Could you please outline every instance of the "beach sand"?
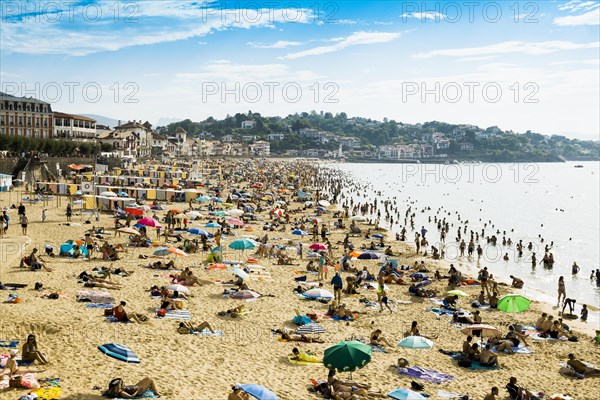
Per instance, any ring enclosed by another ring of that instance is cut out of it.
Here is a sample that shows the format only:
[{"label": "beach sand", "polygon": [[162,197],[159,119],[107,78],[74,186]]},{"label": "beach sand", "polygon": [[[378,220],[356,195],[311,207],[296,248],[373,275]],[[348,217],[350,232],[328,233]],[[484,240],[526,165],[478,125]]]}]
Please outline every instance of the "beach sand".
[{"label": "beach sand", "polygon": [[[23,299],[20,304],[0,304],[0,340],[21,339],[21,345],[29,333],[36,333],[40,350],[46,353],[50,361],[41,377],[60,377],[64,399],[99,399],[101,391],[92,389],[97,385],[104,389],[112,378],[122,377],[127,384],[133,384],[144,377],[152,377],[166,399],[226,399],[233,383],[256,383],[271,389],[283,400],[320,398],[309,393],[310,379],[325,379],[328,371],[321,365],[309,366],[292,365],[286,358],[294,346],[314,352],[321,357],[326,347],[352,337],[368,337],[373,328],[381,328],[385,337],[395,345],[414,320],[418,321],[422,332],[429,335],[438,334],[433,349],[419,350],[394,347],[386,353],[374,352],[370,364],[352,374],[356,381],[370,383],[374,389],[386,393],[396,388],[410,387],[411,378],[397,374],[392,366],[400,356],[408,359],[410,363],[454,376],[454,380],[439,385],[422,381],[426,392],[436,398],[438,389],[459,393],[468,392],[474,399],[482,399],[494,385],[500,387],[501,398],[507,397],[504,388],[511,376],[517,377],[520,385],[550,393],[565,393],[577,399],[595,399],[600,391],[600,378],[573,380],[559,375],[559,366],[571,351],[584,360],[600,365],[600,347],[593,344],[590,337],[579,334],[580,342],[529,340],[533,355],[499,355],[503,369],[491,371],[471,371],[458,367],[452,359],[437,350],[460,350],[465,337],[450,321],[449,317],[438,317],[426,309],[434,305],[427,300],[410,298],[406,286],[389,284],[388,296],[394,300],[414,301],[410,304],[394,304],[394,314],[363,306],[358,300],[363,296],[375,302],[377,291],[361,289],[361,294],[343,298],[349,309],[359,311],[359,319],[349,323],[323,319],[322,324],[328,331],[322,335],[325,344],[281,343],[270,330],[290,325],[296,308],[302,313],[326,313],[327,305],[299,299],[294,293],[296,271],[304,270],[307,260],[302,260],[299,267],[273,265],[271,260],[260,259],[259,263],[270,273],[272,281],[249,281],[250,288],[260,293],[274,295],[245,303],[250,313],[238,319],[220,317],[215,314],[242,303],[223,297],[224,285],[212,284],[190,288],[193,295],[187,305],[195,323],[206,321],[225,334],[221,337],[177,334],[177,321],[156,319],[153,314],[160,301],[149,298],[149,287],[167,285],[166,272],[140,267],[153,259],[141,260],[138,255],[151,255],[155,248],[129,248],[113,266],[135,271],[132,276],[115,278],[124,286],[121,290],[110,290],[116,301],[126,300],[128,310],[146,314],[150,322],[143,324],[107,323],[101,309],[87,308],[75,299],[78,291],[85,290],[76,277],[83,271],[99,265],[108,266],[108,262],[95,259],[91,261],[44,257],[54,272],[33,272],[18,269],[20,256],[29,254],[34,246],[41,250],[47,242],[57,251],[60,244],[70,239],[79,239],[90,226],[83,223],[87,217],[76,215],[72,220],[81,226],[65,226],[65,198],[61,206],[57,208],[55,199],[47,207],[48,220],[41,222],[42,204],[26,205],[29,218],[28,238],[22,236],[15,209],[11,212],[12,224],[5,238],[0,240],[0,280],[4,283],[26,283],[28,287],[15,292]],[[531,310],[515,315],[494,311],[482,311],[483,322],[498,327],[515,320],[525,325],[532,325],[540,313],[540,305],[535,303]],[[198,253],[175,259],[178,269],[196,264],[192,269],[195,275],[208,281],[232,279],[231,272],[206,270],[202,262],[207,254]],[[111,342],[124,344],[132,348],[141,360],[141,364],[127,364],[102,355],[96,346]],[[401,251],[400,263],[412,264],[414,251],[403,242],[389,241],[395,251]],[[281,244],[299,241],[289,230],[285,233],[269,231],[270,243]],[[42,282],[46,291],[65,293],[57,300],[41,298],[41,292],[33,290],[35,282]],[[0,392],[0,399],[16,399],[26,391],[10,389]],[[472,296],[458,303],[466,308],[479,292],[479,286],[463,288]],[[113,218],[104,213],[94,225],[112,228]],[[372,274],[377,272],[376,261],[353,261],[356,267],[368,266]],[[448,271],[445,263],[425,259],[431,270]],[[225,259],[244,259],[250,255],[226,249]],[[329,237],[332,244],[343,239],[345,232],[336,231]],[[445,282],[436,282],[429,287],[444,293],[447,289]],[[0,193],[0,207],[9,206],[8,194]],[[262,228],[253,232],[237,231],[239,235],[264,235]],[[108,237],[112,244],[128,242],[123,234],[120,238]],[[309,236],[302,239],[305,249],[312,242]],[[0,291],[0,299],[4,300],[12,291]],[[11,203],[18,204],[17,192],[12,192]],[[371,241],[353,237],[355,245]],[[511,293],[510,288],[501,287],[502,294]],[[295,258],[295,245],[287,253]],[[332,290],[328,280],[323,287]],[[149,229],[151,237],[155,237],[154,229]],[[224,238],[226,246],[232,238]]]}]

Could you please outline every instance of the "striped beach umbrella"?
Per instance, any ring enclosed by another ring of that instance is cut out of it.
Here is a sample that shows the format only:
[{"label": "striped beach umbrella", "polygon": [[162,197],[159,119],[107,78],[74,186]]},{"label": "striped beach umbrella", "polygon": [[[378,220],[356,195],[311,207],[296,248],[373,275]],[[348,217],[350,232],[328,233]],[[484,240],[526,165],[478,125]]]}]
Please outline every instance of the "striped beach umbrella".
[{"label": "striped beach umbrella", "polygon": [[243,290],[237,292],[230,296],[230,298],[240,300],[246,300],[255,299],[261,297],[261,295],[253,291],[249,290]]},{"label": "striped beach umbrella", "polygon": [[120,344],[112,343],[108,343],[97,347],[101,352],[108,356],[116,359],[122,361],[129,363],[140,363],[140,360],[134,352],[128,347]]},{"label": "striped beach umbrella", "polygon": [[310,323],[303,325],[298,328],[297,331],[298,334],[321,334],[325,333],[325,328],[319,324],[317,323]]}]

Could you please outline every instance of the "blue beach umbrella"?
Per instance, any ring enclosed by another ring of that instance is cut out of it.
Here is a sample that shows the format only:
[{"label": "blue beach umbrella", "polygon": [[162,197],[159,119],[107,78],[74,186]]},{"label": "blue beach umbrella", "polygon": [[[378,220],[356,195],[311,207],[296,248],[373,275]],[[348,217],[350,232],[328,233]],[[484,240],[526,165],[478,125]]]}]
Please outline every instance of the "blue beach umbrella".
[{"label": "blue beach umbrella", "polygon": [[433,342],[425,337],[417,336],[408,336],[400,341],[398,344],[399,347],[403,347],[417,349],[428,349],[433,347]]},{"label": "blue beach umbrella", "polygon": [[116,359],[122,361],[129,363],[140,363],[140,360],[134,352],[128,347],[120,344],[112,343],[108,343],[97,347],[101,352],[108,356]]},{"label": "blue beach umbrella", "polygon": [[243,250],[255,248],[258,244],[254,241],[250,239],[238,239],[229,244],[229,248],[236,250]]},{"label": "blue beach umbrella", "polygon": [[191,234],[203,236],[207,236],[208,238],[209,233],[204,230],[197,228],[192,228],[188,230],[188,233]]},{"label": "blue beach umbrella", "polygon": [[380,234],[373,234],[372,236],[373,238],[382,239],[384,236]]},{"label": "blue beach umbrella", "polygon": [[210,197],[204,196],[200,196],[195,199],[196,202],[205,202],[210,200]]},{"label": "blue beach umbrella", "polygon": [[217,223],[213,222],[209,223],[208,222],[205,226],[205,227],[212,228],[221,228],[221,225]]},{"label": "blue beach umbrella", "polygon": [[365,260],[369,260],[378,259],[381,257],[378,254],[370,252],[366,252],[361,254],[356,258],[358,259]]},{"label": "blue beach umbrella", "polygon": [[249,394],[259,400],[279,400],[279,398],[271,391],[259,385],[253,384],[245,384],[240,386],[243,391]]},{"label": "blue beach umbrella", "polygon": [[298,229],[297,229],[290,232],[294,235],[304,236],[308,236],[308,233],[302,230]]},{"label": "blue beach umbrella", "polygon": [[153,255],[162,256],[164,256],[169,255],[168,248],[164,247],[163,247],[156,249],[153,253]]}]

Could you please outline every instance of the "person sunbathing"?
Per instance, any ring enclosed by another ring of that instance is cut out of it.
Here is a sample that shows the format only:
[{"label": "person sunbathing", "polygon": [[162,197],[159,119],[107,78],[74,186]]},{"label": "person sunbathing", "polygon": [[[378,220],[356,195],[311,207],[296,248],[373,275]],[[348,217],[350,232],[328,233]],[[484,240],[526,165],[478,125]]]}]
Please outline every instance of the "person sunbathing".
[{"label": "person sunbathing", "polygon": [[115,306],[113,309],[113,316],[120,322],[132,322],[141,323],[147,321],[147,316],[135,313],[127,313],[125,309],[126,303],[125,301],[121,301],[119,305]]},{"label": "person sunbathing", "polygon": [[490,346],[495,346],[497,352],[505,352],[509,354],[514,354],[513,347],[514,343],[510,340],[506,339],[491,338],[489,342]]},{"label": "person sunbathing", "polygon": [[513,326],[512,324],[508,326],[508,330],[509,330],[506,336],[506,339],[511,341],[515,347],[518,347],[522,341],[525,346],[529,346],[529,345],[526,340],[526,336],[515,330],[514,325]]},{"label": "person sunbathing", "polygon": [[600,369],[592,367],[590,367],[580,360],[576,359],[574,354],[571,352],[568,356],[569,360],[567,361],[567,365],[574,369],[577,373],[582,374],[585,376],[600,376]]},{"label": "person sunbathing", "polygon": [[560,339],[561,337],[565,337],[569,339],[573,337],[561,327],[559,321],[555,320],[552,325],[549,332],[549,336],[554,339]]},{"label": "person sunbathing", "polygon": [[163,296],[161,300],[161,302],[160,309],[164,309],[166,311],[176,309],[176,306],[173,300],[167,296]]},{"label": "person sunbathing", "polygon": [[222,316],[229,316],[233,318],[236,318],[243,315],[243,314],[248,313],[244,310],[245,308],[246,307],[242,304],[232,309],[228,309],[227,311],[222,311],[217,313],[217,315]]},{"label": "person sunbathing", "polygon": [[140,397],[150,390],[157,396],[160,397],[161,395],[152,379],[148,378],[144,378],[135,385],[125,386],[123,381],[121,378],[117,378],[110,381],[108,390],[103,393],[104,396],[111,398],[122,398],[126,399],[131,398],[136,398]]},{"label": "person sunbathing", "polygon": [[452,316],[453,320],[454,323],[467,324],[474,324],[474,321],[470,318],[465,313],[461,312],[454,312],[453,317]]},{"label": "person sunbathing", "polygon": [[197,326],[195,327],[189,322],[180,322],[178,327],[177,332],[181,334],[192,334],[196,332],[201,332],[206,329],[208,329],[211,333],[215,333],[215,332],[211,326],[207,321],[204,321]]},{"label": "person sunbathing", "polygon": [[404,337],[413,336],[419,336],[424,337],[428,339],[433,340],[438,338],[437,334],[429,336],[427,336],[419,331],[417,321],[413,321],[409,330],[404,333]]},{"label": "person sunbathing", "polygon": [[194,275],[192,271],[190,271],[189,267],[186,267],[184,271],[183,271],[177,276],[177,280],[185,285],[190,286],[197,284],[200,286],[203,284],[201,280],[195,276]]},{"label": "person sunbathing", "polygon": [[321,340],[316,338],[309,337],[305,335],[292,333],[291,329],[286,328],[280,329],[272,331],[281,335],[281,339],[289,341],[293,341],[309,343],[325,343]]},{"label": "person sunbathing", "polygon": [[174,260],[171,260],[167,263],[163,263],[163,262],[159,260],[160,261],[156,261],[153,263],[149,263],[146,267],[148,268],[166,270],[175,268],[175,265]]},{"label": "person sunbathing", "polygon": [[34,369],[28,368],[19,367],[16,358],[18,351],[17,349],[14,349],[9,352],[9,357],[4,367],[0,371],[0,376],[4,375],[6,370],[8,373],[8,378],[11,379],[15,376],[24,374],[29,373],[39,373],[45,371],[45,370]]},{"label": "person sunbathing", "polygon": [[289,358],[292,360],[313,363],[319,363],[322,361],[319,358],[314,355],[311,354],[298,349],[298,348],[294,347],[292,350],[292,357]]},{"label": "person sunbathing", "polygon": [[381,336],[382,332],[382,330],[380,329],[376,329],[371,333],[370,338],[370,344],[373,346],[382,346],[393,347],[385,337]]}]

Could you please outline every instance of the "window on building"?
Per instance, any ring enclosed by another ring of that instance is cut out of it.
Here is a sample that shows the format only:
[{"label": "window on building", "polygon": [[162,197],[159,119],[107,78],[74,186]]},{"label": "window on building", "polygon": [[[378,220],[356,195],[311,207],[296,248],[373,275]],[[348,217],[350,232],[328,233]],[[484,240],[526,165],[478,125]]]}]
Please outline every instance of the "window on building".
[{"label": "window on building", "polygon": [[18,116],[18,125],[23,125],[23,118],[22,116]]},{"label": "window on building", "polygon": [[10,115],[12,116],[9,116],[9,123],[10,125],[14,124],[14,116]]},{"label": "window on building", "polygon": [[5,123],[5,117],[4,115],[0,115],[0,125],[4,125]]},{"label": "window on building", "polygon": [[28,126],[31,126],[32,122],[32,120],[30,116],[28,116],[27,118],[26,116],[26,121]]}]

